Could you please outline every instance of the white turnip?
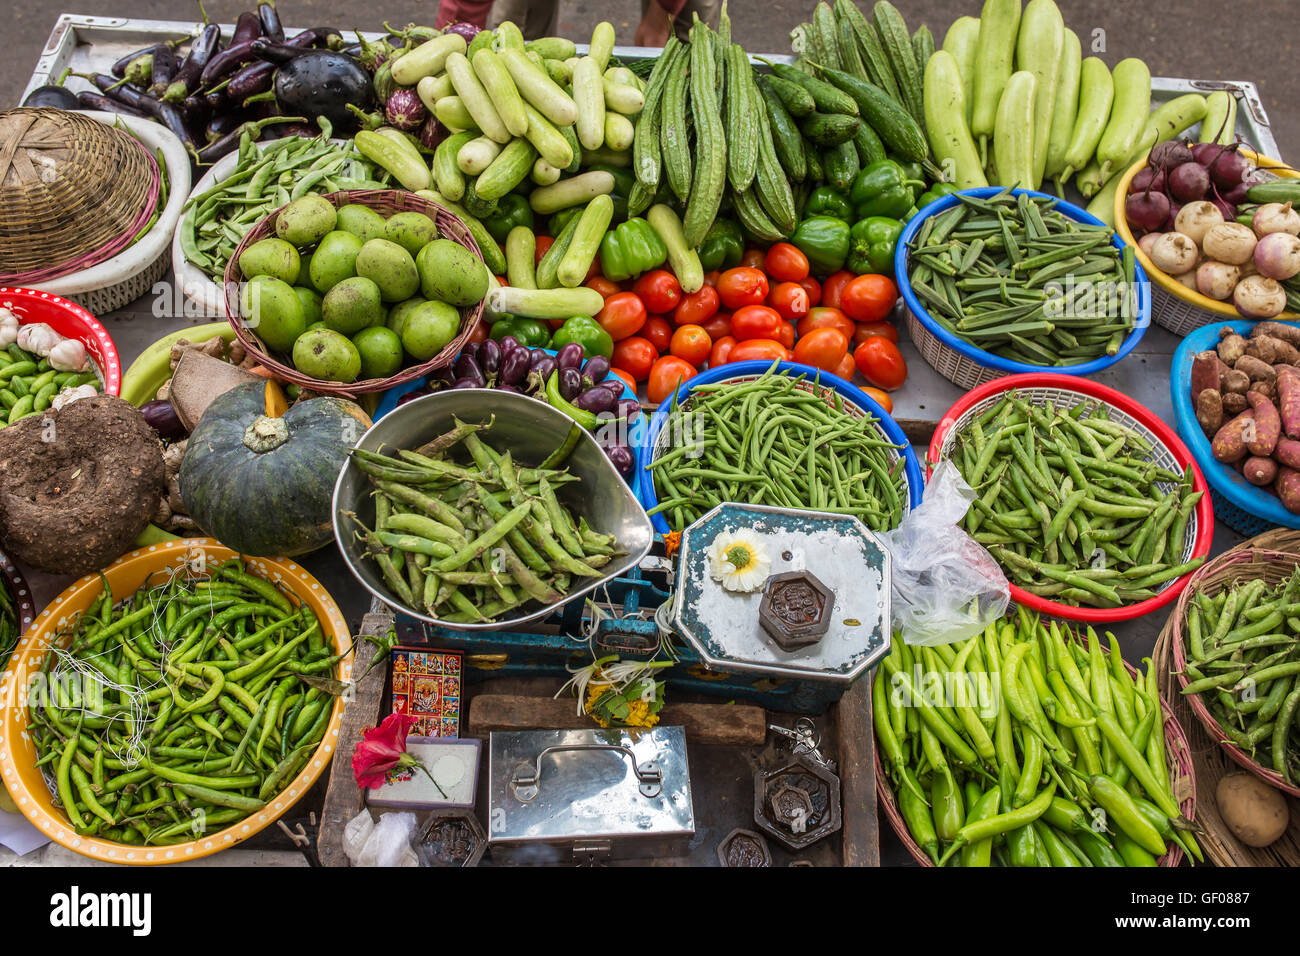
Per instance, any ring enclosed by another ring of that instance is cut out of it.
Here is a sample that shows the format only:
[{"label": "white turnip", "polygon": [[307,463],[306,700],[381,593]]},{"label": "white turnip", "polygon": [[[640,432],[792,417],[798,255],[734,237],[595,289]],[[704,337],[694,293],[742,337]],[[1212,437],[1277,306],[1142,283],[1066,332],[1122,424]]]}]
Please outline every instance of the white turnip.
[{"label": "white turnip", "polygon": [[1191,238],[1193,242],[1199,246],[1209,229],[1223,222],[1224,218],[1221,212],[1213,203],[1202,200],[1186,204],[1178,213],[1175,224],[1177,231]]},{"label": "white turnip", "polygon": [[1255,211],[1252,218],[1252,226],[1257,236],[1262,238],[1267,235],[1277,233],[1284,233],[1292,235],[1300,235],[1300,214],[1293,209],[1291,202],[1284,203],[1269,203],[1259,206]]},{"label": "white turnip", "polygon": [[1140,250],[1149,257],[1154,243],[1164,233],[1158,232],[1149,232],[1141,237],[1138,241],[1137,245]]},{"label": "white turnip", "polygon": [[1155,267],[1170,275],[1180,276],[1192,270],[1196,265],[1199,252],[1195,242],[1188,236],[1178,232],[1170,232],[1162,235],[1152,246],[1149,256]]},{"label": "white turnip", "polygon": [[1205,235],[1201,244],[1206,255],[1212,259],[1233,265],[1241,265],[1251,260],[1258,240],[1250,228],[1236,222],[1224,222],[1212,227]]},{"label": "white turnip", "polygon": [[1226,300],[1230,298],[1240,278],[1240,270],[1235,266],[1213,261],[1208,261],[1201,264],[1196,271],[1196,287],[1200,293],[1216,300]]},{"label": "white turnip", "polygon": [[1254,252],[1253,261],[1260,274],[1269,278],[1281,281],[1300,274],[1300,238],[1287,232],[1273,232],[1260,239]]},{"label": "white turnip", "polygon": [[1286,304],[1285,291],[1277,281],[1261,275],[1247,276],[1239,282],[1233,294],[1233,302],[1238,311],[1247,318],[1271,318],[1284,311]]}]

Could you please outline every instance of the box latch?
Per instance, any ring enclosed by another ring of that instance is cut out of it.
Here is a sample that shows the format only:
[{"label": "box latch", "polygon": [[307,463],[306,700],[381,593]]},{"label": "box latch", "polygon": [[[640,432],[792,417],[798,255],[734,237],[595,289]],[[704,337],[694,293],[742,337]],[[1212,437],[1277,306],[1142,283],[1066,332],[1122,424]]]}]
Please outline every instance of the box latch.
[{"label": "box latch", "polygon": [[612,847],[612,840],[607,839],[590,839],[577,842],[573,845],[572,853],[574,866],[592,866],[601,865],[609,859]]}]

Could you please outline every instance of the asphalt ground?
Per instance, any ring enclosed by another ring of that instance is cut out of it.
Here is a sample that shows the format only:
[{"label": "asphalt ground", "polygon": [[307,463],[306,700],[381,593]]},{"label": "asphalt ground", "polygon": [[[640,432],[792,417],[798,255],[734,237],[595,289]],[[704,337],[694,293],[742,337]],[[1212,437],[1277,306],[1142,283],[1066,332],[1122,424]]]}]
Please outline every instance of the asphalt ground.
[{"label": "asphalt ground", "polygon": [[[1268,32],[1268,43],[1261,37],[1232,38],[1219,31],[1226,8],[1217,0],[1150,0],[1142,4],[1117,3],[1112,0],[1057,0],[1066,22],[1083,40],[1086,55],[1096,54],[1112,65],[1129,55],[1144,58],[1154,75],[1202,79],[1248,80],[1257,83],[1284,159],[1300,155],[1300,117],[1291,105],[1300,102],[1300,71],[1294,70],[1296,43],[1293,32],[1284,26],[1296,9],[1295,0],[1243,0],[1230,11],[1235,22],[1255,24],[1251,32]],[[32,0],[9,0],[9,54],[0,59],[0,103],[15,106],[60,12],[155,19],[188,19],[196,15],[196,5],[182,0],[64,0],[69,6]],[[394,0],[362,6],[342,0],[280,0],[281,17],[291,26],[331,25],[377,29],[382,21],[431,23],[436,19],[437,3]],[[752,52],[788,52],[788,30],[812,16],[813,0],[731,0],[729,7],[735,38]],[[615,25],[619,43],[630,44],[640,16],[640,0],[560,0],[559,33],[577,39],[586,37],[594,23],[606,18]],[[949,25],[958,15],[979,15],[980,0],[896,0],[910,27],[928,24],[940,44]],[[210,0],[205,4],[210,16],[226,23],[249,4],[236,0]]]}]

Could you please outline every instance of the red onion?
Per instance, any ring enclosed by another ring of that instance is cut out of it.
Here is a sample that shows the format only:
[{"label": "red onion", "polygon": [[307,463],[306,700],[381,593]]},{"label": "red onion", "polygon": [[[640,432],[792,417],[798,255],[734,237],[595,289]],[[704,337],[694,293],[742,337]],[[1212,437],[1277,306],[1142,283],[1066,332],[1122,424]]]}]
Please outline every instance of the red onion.
[{"label": "red onion", "polygon": [[1203,199],[1210,186],[1210,175],[1207,169],[1194,161],[1190,161],[1174,167],[1168,174],[1168,191],[1173,198],[1183,203]]}]

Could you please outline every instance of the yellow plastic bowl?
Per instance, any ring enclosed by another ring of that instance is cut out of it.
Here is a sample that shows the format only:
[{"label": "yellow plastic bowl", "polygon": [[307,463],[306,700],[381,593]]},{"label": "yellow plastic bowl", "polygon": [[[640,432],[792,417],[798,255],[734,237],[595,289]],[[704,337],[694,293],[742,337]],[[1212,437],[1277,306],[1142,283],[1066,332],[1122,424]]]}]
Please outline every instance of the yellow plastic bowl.
[{"label": "yellow plastic bowl", "polygon": [[[1244,318],[1231,303],[1213,299],[1185,286],[1174,278],[1155,267],[1147,255],[1139,246],[1127,222],[1125,204],[1131,180],[1148,162],[1149,152],[1123,174],[1116,193],[1114,214],[1117,232],[1124,241],[1134,247],[1138,260],[1146,271],[1150,280],[1166,293],[1189,305],[1226,318],[1239,319]],[[1241,154],[1259,166],[1279,168],[1269,170],[1280,178],[1300,178],[1300,172],[1283,167],[1282,161],[1261,156],[1248,149],[1241,148]],[[1274,318],[1278,320],[1292,320],[1300,317],[1297,313],[1285,311]]]},{"label": "yellow plastic bowl", "polygon": [[[329,765],[336,745],[345,702],[337,697],[324,737],[304,769],[259,811],[230,826],[187,843],[156,847],[121,844],[75,833],[63,811],[56,807],[41,771],[35,767],[36,749],[26,732],[27,710],[22,698],[31,676],[38,672],[56,632],[88,608],[103,589],[98,574],[78,579],[43,610],[20,640],[0,681],[0,778],[23,814],[49,838],[75,852],[102,861],[138,865],[155,865],[200,858],[230,848],[275,822],[301,798]],[[204,562],[217,564],[237,555],[211,538],[196,538],[143,548],[127,553],[103,571],[116,598],[123,598],[137,591],[152,574]],[[341,611],[321,585],[298,565],[288,559],[245,558],[248,572],[285,586],[313,609],[336,653],[346,653],[333,675],[343,681],[350,677],[353,664],[349,634]]]}]

